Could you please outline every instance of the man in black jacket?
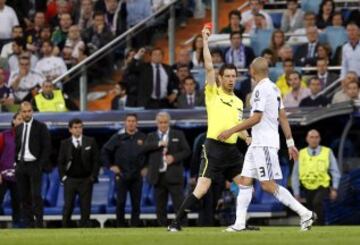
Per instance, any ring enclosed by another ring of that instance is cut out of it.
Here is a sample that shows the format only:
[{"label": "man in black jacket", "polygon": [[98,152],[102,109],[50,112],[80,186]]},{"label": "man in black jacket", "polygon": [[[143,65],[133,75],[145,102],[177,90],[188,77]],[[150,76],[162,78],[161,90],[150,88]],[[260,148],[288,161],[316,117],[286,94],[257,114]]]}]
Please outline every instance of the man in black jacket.
[{"label": "man in black jacket", "polygon": [[309,81],[309,87],[311,94],[300,101],[299,107],[324,107],[328,105],[329,104],[329,100],[323,95],[318,95],[320,92],[322,88],[322,86],[319,78],[317,77],[311,77]]},{"label": "man in black jacket", "polygon": [[42,167],[48,162],[51,149],[51,141],[49,132],[45,124],[34,119],[33,118],[33,110],[31,104],[28,102],[23,102],[20,108],[20,112],[23,118],[24,122],[16,128],[16,166],[15,173],[17,181],[22,214],[25,227],[35,227],[39,228],[43,227],[43,202],[41,193]]},{"label": "man in black jacket", "polygon": [[98,148],[95,139],[83,135],[83,122],[79,119],[72,119],[69,123],[68,127],[71,134],[71,137],[62,141],[60,147],[58,160],[60,177],[64,185],[64,198],[63,223],[63,227],[68,227],[73,209],[76,195],[79,194],[81,215],[80,226],[83,227],[89,227],[90,212],[93,183],[97,181],[98,174],[100,165]]},{"label": "man in black jacket", "polygon": [[132,208],[131,221],[132,226],[140,226],[140,207],[142,184],[142,178],[141,171],[144,166],[145,159],[142,150],[144,142],[146,137],[144,133],[137,130],[137,114],[127,114],[125,118],[125,128],[111,137],[109,141],[102,147],[102,158],[104,165],[109,167],[111,171],[115,173],[116,177],[117,191],[117,204],[116,208],[117,222],[118,227],[125,226],[125,207],[127,194],[129,191],[130,195]]},{"label": "man in black jacket", "polygon": [[158,127],[157,131],[149,134],[146,139],[144,146],[144,152],[148,152],[148,174],[149,182],[154,185],[155,191],[156,208],[157,218],[160,225],[165,226],[167,225],[167,208],[168,196],[170,192],[175,212],[178,210],[183,200],[183,174],[184,170],[183,165],[183,161],[190,155],[191,151],[183,132],[175,129],[170,129],[170,115],[166,112],[159,112],[156,117],[157,127]]},{"label": "man in black jacket", "polygon": [[138,87],[137,106],[144,107],[149,109],[170,108],[172,107],[177,97],[179,84],[176,74],[172,71],[171,67],[163,63],[163,51],[159,48],[154,48],[151,52],[151,63],[145,63],[140,60],[145,55],[145,49],[141,48],[134,57],[134,58],[130,63],[128,69],[130,73],[138,74],[139,83]]}]

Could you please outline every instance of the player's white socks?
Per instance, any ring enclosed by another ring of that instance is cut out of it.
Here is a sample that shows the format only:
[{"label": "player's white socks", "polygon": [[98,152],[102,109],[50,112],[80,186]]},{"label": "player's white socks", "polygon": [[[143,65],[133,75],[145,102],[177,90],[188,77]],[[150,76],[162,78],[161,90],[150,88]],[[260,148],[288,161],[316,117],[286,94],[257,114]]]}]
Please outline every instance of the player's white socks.
[{"label": "player's white socks", "polygon": [[311,215],[311,211],[310,211],[306,208],[292,196],[290,192],[285,188],[280,185],[277,185],[277,190],[274,194],[274,195],[280,202],[294,211],[301,217],[310,213]]},{"label": "player's white socks", "polygon": [[232,227],[238,230],[244,229],[246,226],[246,220],[247,210],[252,198],[253,187],[251,186],[247,186],[239,185],[239,192],[237,198],[236,215],[236,219],[235,223]]}]

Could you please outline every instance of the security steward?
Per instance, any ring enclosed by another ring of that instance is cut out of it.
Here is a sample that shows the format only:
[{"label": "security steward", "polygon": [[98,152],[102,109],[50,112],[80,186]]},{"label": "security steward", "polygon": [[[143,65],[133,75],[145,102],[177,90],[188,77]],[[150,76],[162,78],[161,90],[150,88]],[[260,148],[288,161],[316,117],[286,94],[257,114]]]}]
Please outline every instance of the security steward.
[{"label": "security steward", "polygon": [[292,186],[295,197],[299,200],[301,200],[300,193],[300,189],[304,189],[307,207],[315,212],[318,216],[318,224],[320,225],[324,224],[323,203],[324,198],[329,197],[333,202],[337,197],[337,191],[340,180],[340,174],[337,162],[331,149],[327,147],[320,145],[320,133],[316,130],[313,129],[308,132],[306,139],[308,147],[301,149],[299,155],[299,160],[295,162],[292,174]]},{"label": "security steward", "polygon": [[42,89],[41,93],[37,94],[32,101],[32,104],[35,111],[44,112],[65,112],[71,110],[76,110],[78,109],[76,105],[63,94],[61,90],[54,89],[54,84],[50,81],[44,81],[42,85]]},{"label": "security steward", "polygon": [[140,207],[142,184],[142,178],[141,171],[144,166],[145,160],[144,154],[142,154],[142,150],[146,135],[138,130],[137,126],[138,124],[138,118],[136,114],[127,114],[124,123],[124,129],[112,136],[102,149],[102,158],[104,165],[109,167],[111,171],[115,173],[117,186],[117,204],[116,208],[117,224],[120,227],[126,226],[125,221],[125,207],[127,194],[129,191],[130,195],[132,208],[131,215],[131,226],[140,226]]}]

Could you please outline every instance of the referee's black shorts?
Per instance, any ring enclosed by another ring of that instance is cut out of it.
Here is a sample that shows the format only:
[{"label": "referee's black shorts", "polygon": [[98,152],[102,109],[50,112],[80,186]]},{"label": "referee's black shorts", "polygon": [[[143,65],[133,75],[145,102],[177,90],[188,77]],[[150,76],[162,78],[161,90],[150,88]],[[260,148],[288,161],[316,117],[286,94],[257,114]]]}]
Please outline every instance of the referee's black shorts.
[{"label": "referee's black shorts", "polygon": [[204,177],[212,179],[214,181],[216,177],[221,173],[227,180],[232,181],[233,178],[241,173],[243,162],[243,157],[235,144],[230,144],[207,138],[204,143],[202,152],[200,168],[199,173],[199,177]]}]

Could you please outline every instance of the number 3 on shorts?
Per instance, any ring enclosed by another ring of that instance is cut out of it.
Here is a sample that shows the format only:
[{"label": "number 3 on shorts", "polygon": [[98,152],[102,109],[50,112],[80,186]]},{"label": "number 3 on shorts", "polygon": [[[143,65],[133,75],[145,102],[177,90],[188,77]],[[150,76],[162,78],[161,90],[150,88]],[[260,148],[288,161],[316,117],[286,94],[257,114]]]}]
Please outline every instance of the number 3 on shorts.
[{"label": "number 3 on shorts", "polygon": [[261,171],[259,171],[261,175],[259,176],[261,177],[265,177],[266,173],[265,172],[265,168],[263,167],[259,167],[259,170]]}]

